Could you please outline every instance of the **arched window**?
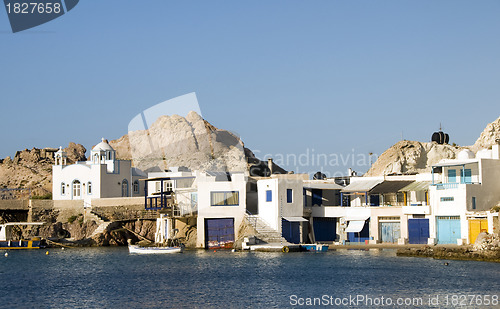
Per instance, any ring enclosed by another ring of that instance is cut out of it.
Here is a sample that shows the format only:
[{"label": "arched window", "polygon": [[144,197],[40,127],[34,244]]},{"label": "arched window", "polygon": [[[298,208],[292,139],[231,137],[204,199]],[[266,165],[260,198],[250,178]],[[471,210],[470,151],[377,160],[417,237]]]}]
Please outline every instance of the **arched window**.
[{"label": "arched window", "polygon": [[128,182],[125,178],[122,182],[122,197],[128,197],[129,193],[128,195],[129,190],[128,186]]},{"label": "arched window", "polygon": [[80,197],[81,195],[81,184],[79,180],[75,180],[74,182],[73,180],[73,197]]},{"label": "arched window", "polygon": [[90,182],[88,182],[87,190],[87,194],[90,194],[88,195],[92,194],[92,183]]},{"label": "arched window", "polygon": [[135,180],[133,184],[133,192],[136,194],[140,193],[139,192],[139,181],[137,180]]},{"label": "arched window", "polygon": [[64,182],[62,182],[61,185],[61,195],[65,195],[65,187],[66,187]]}]

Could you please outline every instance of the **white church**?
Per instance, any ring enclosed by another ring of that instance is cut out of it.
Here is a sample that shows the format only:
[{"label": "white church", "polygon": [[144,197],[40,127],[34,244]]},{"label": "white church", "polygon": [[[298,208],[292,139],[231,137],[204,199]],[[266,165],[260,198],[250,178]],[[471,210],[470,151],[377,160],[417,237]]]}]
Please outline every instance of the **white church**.
[{"label": "white church", "polygon": [[144,196],[144,192],[143,183],[138,180],[148,178],[146,174],[140,170],[132,167],[130,160],[117,160],[115,150],[109,145],[107,141],[103,138],[101,142],[93,147],[88,161],[81,161],[71,165],[67,165],[67,153],[60,148],[55,154],[55,164],[53,167],[53,186],[52,190],[53,200],[73,200],[103,198]]}]

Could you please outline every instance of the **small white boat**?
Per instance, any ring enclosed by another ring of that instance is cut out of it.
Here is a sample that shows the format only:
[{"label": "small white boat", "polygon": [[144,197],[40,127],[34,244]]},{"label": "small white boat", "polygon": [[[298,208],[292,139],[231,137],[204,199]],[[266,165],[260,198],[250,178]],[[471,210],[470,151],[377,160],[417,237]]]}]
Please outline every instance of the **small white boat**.
[{"label": "small white boat", "polygon": [[128,245],[129,253],[140,254],[158,254],[175,253],[179,253],[183,252],[184,248],[184,246],[172,247],[144,247],[136,245]]}]

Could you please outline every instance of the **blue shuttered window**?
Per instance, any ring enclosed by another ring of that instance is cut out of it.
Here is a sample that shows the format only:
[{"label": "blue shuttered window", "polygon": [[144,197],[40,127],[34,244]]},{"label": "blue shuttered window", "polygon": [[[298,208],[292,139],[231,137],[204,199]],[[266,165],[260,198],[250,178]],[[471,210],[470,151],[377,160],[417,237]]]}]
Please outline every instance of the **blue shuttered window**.
[{"label": "blue shuttered window", "polygon": [[291,189],[287,189],[287,203],[292,203],[293,201],[293,190]]},{"label": "blue shuttered window", "polygon": [[272,202],[272,190],[267,190],[266,193],[266,202]]}]

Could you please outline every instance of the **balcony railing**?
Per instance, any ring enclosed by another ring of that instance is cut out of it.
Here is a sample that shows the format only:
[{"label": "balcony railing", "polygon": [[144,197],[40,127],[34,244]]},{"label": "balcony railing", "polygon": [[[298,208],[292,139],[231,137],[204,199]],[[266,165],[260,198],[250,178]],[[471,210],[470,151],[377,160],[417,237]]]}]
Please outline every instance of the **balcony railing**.
[{"label": "balcony railing", "polygon": [[459,183],[438,183],[440,184],[435,184],[437,190],[454,189],[458,188]]}]

